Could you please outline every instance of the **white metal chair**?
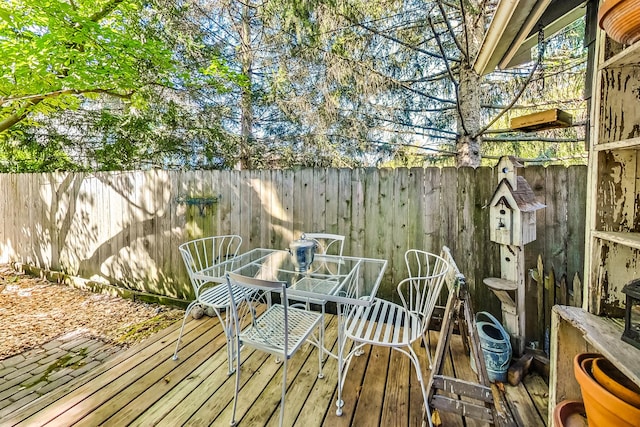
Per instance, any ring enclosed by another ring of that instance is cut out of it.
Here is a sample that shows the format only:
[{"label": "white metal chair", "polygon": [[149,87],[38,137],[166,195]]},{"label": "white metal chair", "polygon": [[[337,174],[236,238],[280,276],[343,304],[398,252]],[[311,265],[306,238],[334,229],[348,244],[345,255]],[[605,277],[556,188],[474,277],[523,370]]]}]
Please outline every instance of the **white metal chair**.
[{"label": "white metal chair", "polygon": [[[342,256],[343,252],[345,237],[344,235],[333,234],[329,233],[303,233],[302,238],[314,240],[317,244],[316,254],[322,254]],[[322,326],[322,333],[325,330],[324,321],[326,310],[326,301],[317,299],[297,297],[288,297],[294,301],[299,301],[291,305],[294,307],[300,307],[304,306],[307,310],[311,310],[311,304],[318,305],[321,307],[323,325]],[[314,342],[313,345],[319,345],[318,343]],[[326,353],[331,354],[328,350]],[[313,263],[311,268],[313,269]]]},{"label": "white metal chair", "polygon": [[[236,371],[235,391],[231,425],[235,425],[236,421],[235,416],[240,385],[241,357],[241,347],[248,346],[275,355],[283,361],[283,377],[279,424],[283,426],[288,361],[317,328],[320,345],[318,349],[319,378],[323,378],[322,365],[323,354],[322,329],[322,314],[288,306],[286,283],[282,282],[264,280],[227,273],[228,292],[233,302],[231,309],[234,328]],[[272,304],[272,296],[275,292],[280,294],[281,303]],[[235,289],[241,290],[239,296]]]},{"label": "white metal chair", "polygon": [[[412,346],[416,341],[423,340],[431,364],[430,350],[425,339],[434,308],[446,279],[446,275],[450,267],[448,262],[442,257],[428,252],[412,249],[405,252],[405,260],[410,276],[399,283],[397,289],[402,305],[376,298],[371,306],[355,306],[347,311],[345,321],[345,338],[353,340],[354,346],[345,358],[345,372],[338,387],[340,397],[352,357],[360,352],[364,345],[375,345],[389,347],[405,354],[410,358],[420,384],[428,419],[431,420],[427,394],[418,357]],[[339,399],[337,414],[341,415],[343,402]]]},{"label": "white metal chair", "polygon": [[318,244],[318,248],[317,253],[333,255],[337,255],[341,256],[343,252],[345,237],[344,235],[333,234],[327,233],[303,233],[304,238],[315,240]]},{"label": "white metal chair", "polygon": [[[178,352],[185,324],[189,314],[195,306],[199,304],[204,308],[209,307],[213,310],[221,323],[227,340],[227,350],[229,374],[233,373],[233,357],[231,324],[232,320],[228,314],[223,318],[220,311],[229,309],[232,303],[228,292],[225,274],[230,266],[229,262],[237,255],[243,240],[237,235],[224,235],[201,238],[189,241],[179,246],[179,250],[182,256],[196,297],[187,307],[173,357],[174,361],[178,359]],[[194,274],[205,269],[210,269],[213,277],[219,278],[219,282],[207,281],[194,277]]]}]

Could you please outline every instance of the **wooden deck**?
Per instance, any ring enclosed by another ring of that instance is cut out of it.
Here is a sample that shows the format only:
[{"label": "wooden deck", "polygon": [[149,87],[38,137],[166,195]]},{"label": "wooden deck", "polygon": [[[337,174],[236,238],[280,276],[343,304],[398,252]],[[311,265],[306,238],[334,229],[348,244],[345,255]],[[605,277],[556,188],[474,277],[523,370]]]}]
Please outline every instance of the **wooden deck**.
[{"label": "wooden deck", "polygon": [[[172,361],[172,356],[178,332],[179,323],[112,358],[94,370],[34,401],[0,422],[1,426],[67,425],[88,426],[151,426],[205,425],[222,426],[229,424],[234,385],[234,375],[228,377],[224,336],[217,319],[205,318],[201,320],[187,322],[179,361]],[[422,400],[420,390],[407,356],[381,348],[370,348],[351,364],[344,390],[345,403],[343,417],[335,416],[335,399],[337,379],[336,359],[328,358],[323,379],[317,379],[317,356],[315,348],[309,345],[296,354],[289,366],[285,416],[285,426],[420,426],[422,422]],[[263,353],[246,350],[243,354],[242,381],[237,416],[240,426],[277,426],[282,374],[281,365]],[[538,375],[530,375],[517,387],[505,386],[509,405],[518,423],[525,427],[546,425],[547,386]],[[474,381],[468,358],[464,353],[460,337],[455,335],[445,365],[445,374]],[[477,426],[478,422],[442,413],[441,418],[445,426]],[[326,341],[328,347],[336,345],[336,316],[328,315]],[[436,344],[437,334],[432,332],[432,347]]]}]

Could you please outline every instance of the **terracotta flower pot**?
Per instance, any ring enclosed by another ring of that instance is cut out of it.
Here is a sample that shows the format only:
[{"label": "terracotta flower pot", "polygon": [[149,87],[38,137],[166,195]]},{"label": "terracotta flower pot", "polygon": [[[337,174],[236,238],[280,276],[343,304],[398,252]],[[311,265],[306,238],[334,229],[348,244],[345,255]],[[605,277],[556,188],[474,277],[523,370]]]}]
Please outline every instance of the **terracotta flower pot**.
[{"label": "terracotta flower pot", "polygon": [[582,401],[572,400],[566,400],[557,404],[554,410],[554,425],[557,427],[586,427],[588,426],[585,414],[585,408]]},{"label": "terracotta flower pot", "polygon": [[614,40],[623,44],[631,44],[640,39],[640,0],[605,0],[599,10],[598,16],[599,26]]},{"label": "terracotta flower pot", "polygon": [[611,393],[628,403],[640,409],[640,388],[614,366],[610,361],[605,358],[597,358],[593,360],[592,369],[592,373],[595,380]]},{"label": "terracotta flower pot", "polygon": [[595,357],[601,357],[601,355],[597,355],[586,353],[576,355],[574,359],[574,373],[577,380],[580,385],[588,422],[590,427],[607,427],[611,426],[622,427],[632,427],[637,426],[640,419],[640,409],[633,406],[609,392],[596,381],[591,374],[591,366]]}]

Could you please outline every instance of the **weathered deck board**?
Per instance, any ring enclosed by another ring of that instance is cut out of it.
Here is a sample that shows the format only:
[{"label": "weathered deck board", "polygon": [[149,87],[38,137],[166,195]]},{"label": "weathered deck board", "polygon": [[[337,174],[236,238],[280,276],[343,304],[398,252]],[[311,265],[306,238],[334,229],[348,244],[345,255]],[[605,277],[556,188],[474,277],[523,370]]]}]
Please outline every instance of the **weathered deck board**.
[{"label": "weathered deck board", "polygon": [[[0,426],[26,425],[87,425],[122,426],[228,425],[231,415],[235,375],[228,375],[224,337],[218,319],[206,319],[187,323],[178,362],[171,359],[179,327],[179,323],[115,357],[77,380],[29,404],[8,418],[0,420]],[[317,349],[309,345],[302,348],[289,362],[285,416],[285,425],[306,427],[375,425],[416,426],[422,422],[422,398],[417,380],[408,358],[398,352],[383,348],[365,348],[365,353],[353,359],[345,382],[343,416],[336,417],[337,360],[329,356],[325,362],[323,379],[317,379]],[[236,417],[241,426],[277,426],[282,375],[282,363],[276,363],[274,357],[248,349],[243,354],[240,397]],[[542,426],[545,412],[544,383],[539,377],[524,382],[518,389],[507,386],[508,395],[517,400],[512,406],[522,413],[517,418]],[[445,362],[445,374],[468,376],[470,371],[468,358],[464,356],[459,338],[454,335],[452,348]],[[336,317],[329,315],[327,320],[326,347],[336,349]],[[464,425],[461,417],[442,413],[441,417],[445,426],[475,425],[468,420]],[[429,372],[424,348],[416,345],[415,349],[423,358],[423,372]],[[437,334],[432,332],[432,349],[437,343]]]},{"label": "weathered deck board", "polygon": [[523,383],[522,382],[514,387],[505,387],[506,392],[509,405],[514,408],[515,418],[518,426],[526,427],[531,426],[543,426],[545,423],[536,409],[535,405],[532,405],[532,401]]},{"label": "weathered deck board", "polygon": [[[125,362],[141,353],[146,351],[151,352],[158,351],[163,345],[163,340],[170,340],[174,342],[177,338],[178,334],[177,328],[168,328],[156,334],[156,335],[139,346],[134,347],[116,356],[103,365],[88,373],[46,395],[42,398],[35,401],[21,410],[17,412],[8,420],[3,420],[1,425],[10,425],[15,424],[30,418],[35,418],[47,409],[52,402],[61,401],[71,398],[79,389],[100,376],[113,367]],[[200,325],[196,322],[189,322],[185,328],[185,335],[194,328]],[[29,426],[29,420],[24,424]],[[69,398],[65,398],[68,394]]]},{"label": "weathered deck board", "polygon": [[[344,403],[342,416],[336,416],[336,408],[337,391],[335,388],[330,401],[331,405],[324,419],[323,427],[334,427],[348,426],[352,425],[354,410],[358,399],[353,396],[358,396],[367,366],[370,352],[370,348],[365,348],[363,354],[353,359],[350,365],[348,375],[348,383],[346,380],[343,390],[343,397]],[[337,360],[334,369],[337,370]]]},{"label": "weathered deck board", "polygon": [[549,399],[549,388],[542,377],[536,374],[524,376],[523,382],[537,410],[545,425],[547,424],[547,411]]},{"label": "weathered deck board", "polygon": [[[80,421],[79,425],[99,425],[108,420],[110,425],[122,425],[135,419],[138,412],[138,408],[151,406],[163,395],[172,389],[174,385],[172,383],[187,381],[195,366],[201,366],[205,362],[209,363],[210,353],[209,349],[210,341],[209,336],[212,331],[201,335],[180,351],[179,356],[185,361],[173,370],[174,360],[165,360],[154,369],[149,371],[137,381],[133,382],[110,399],[107,403],[103,403]],[[221,334],[217,334],[213,342],[216,346],[223,346],[226,338]],[[117,416],[112,419],[114,408],[118,408]]]},{"label": "weathered deck board", "polygon": [[[389,396],[387,399],[388,405],[382,405],[382,412],[380,425],[388,426],[403,425],[407,425],[408,421],[407,417],[408,415],[411,402],[409,398],[410,394],[409,383],[417,383],[417,379],[413,373],[414,371],[410,364],[409,358],[397,351],[392,351],[387,375],[385,393]],[[410,368],[413,375],[410,376]]]},{"label": "weathered deck board", "polygon": [[[381,410],[383,406],[383,400],[385,393],[387,371],[389,368],[390,352],[392,351],[388,348],[374,345],[371,349],[363,383],[357,393],[358,400],[354,416],[364,426],[381,425],[380,420]],[[345,398],[351,398],[348,394]]]},{"label": "weathered deck board", "polygon": [[[68,425],[81,421],[103,405],[107,405],[109,410],[119,410],[117,395],[130,385],[143,381],[146,374],[155,371],[162,375],[169,375],[176,363],[165,356],[170,353],[173,347],[172,343],[165,341],[160,341],[161,351],[151,351],[147,348],[109,370],[81,387],[69,398],[56,402],[54,410],[48,409],[36,415],[34,420],[29,420],[30,424],[37,425],[47,417],[55,415],[55,424]],[[185,344],[179,353],[186,362],[203,345],[208,341],[206,335],[211,333],[207,324],[201,322],[196,328],[184,335]],[[197,334],[196,340],[186,341],[194,338]],[[96,425],[88,421],[87,425]],[[55,411],[57,415],[51,413]]]}]

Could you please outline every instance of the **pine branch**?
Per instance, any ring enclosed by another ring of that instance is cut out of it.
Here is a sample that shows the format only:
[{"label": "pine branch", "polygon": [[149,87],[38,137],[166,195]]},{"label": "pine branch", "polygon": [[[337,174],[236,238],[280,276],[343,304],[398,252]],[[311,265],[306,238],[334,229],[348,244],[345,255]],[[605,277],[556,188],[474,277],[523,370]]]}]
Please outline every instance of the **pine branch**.
[{"label": "pine branch", "polygon": [[[377,70],[367,63],[336,55],[337,58],[347,62],[351,65],[356,64],[367,71],[381,77],[396,86],[407,90],[423,97],[446,104],[457,104],[456,101],[440,98],[420,90],[416,89],[410,84],[404,81],[398,80],[384,74]],[[333,53],[331,52],[324,52],[325,55]]]},{"label": "pine branch", "polygon": [[[452,72],[448,60],[444,59],[445,65],[450,77],[451,81],[454,86],[457,100],[456,105],[457,110],[461,125],[465,135],[469,134],[468,133],[468,129],[466,127],[460,106],[459,98],[459,82],[455,78]],[[429,24],[435,36],[437,44],[444,58],[445,58],[444,49],[439,36],[435,29],[435,28],[430,16],[429,15],[428,20]]]},{"label": "pine branch", "polygon": [[531,71],[531,72],[518,92],[511,102],[486,125],[477,132],[471,139],[474,139],[481,135],[485,132],[505,114],[517,102],[524,92],[528,86],[536,71],[540,63],[541,62],[537,61]]},{"label": "pine branch", "polygon": [[439,9],[443,19],[449,32],[451,37],[456,45],[462,56],[464,57],[465,61],[468,60],[468,53],[460,44],[455,34],[445,11],[441,1],[440,0],[436,0],[436,3]]},{"label": "pine branch", "polygon": [[381,37],[391,41],[415,51],[437,59],[445,59],[454,62],[460,62],[461,59],[444,56],[440,54],[416,47],[416,46],[405,42],[397,38],[377,30],[362,23],[353,22],[350,17],[344,17],[354,24],[368,31]]}]

